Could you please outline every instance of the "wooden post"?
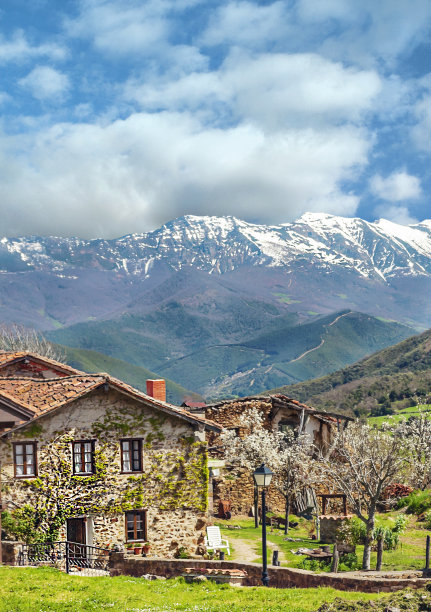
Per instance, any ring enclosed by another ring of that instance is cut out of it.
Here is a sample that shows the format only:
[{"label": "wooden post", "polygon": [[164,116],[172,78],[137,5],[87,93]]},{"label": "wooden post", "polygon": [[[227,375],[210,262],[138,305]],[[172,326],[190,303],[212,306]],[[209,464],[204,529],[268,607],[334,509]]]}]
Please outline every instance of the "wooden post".
[{"label": "wooden post", "polygon": [[338,551],[337,544],[334,544],[331,571],[332,572],[337,574],[339,562],[339,555]]},{"label": "wooden post", "polygon": [[431,541],[431,537],[428,535],[426,538],[426,555],[425,570],[429,571],[430,567],[430,555]]},{"label": "wooden post", "polygon": [[377,554],[376,571],[381,571],[382,563],[383,550],[383,546],[384,540],[383,542],[383,537],[380,536],[377,541]]},{"label": "wooden post", "polygon": [[327,503],[327,499],[326,495],[322,495],[322,515],[325,515],[326,513]]},{"label": "wooden post", "polygon": [[285,518],[284,535],[288,535],[289,530],[289,526],[290,506],[290,500],[289,493],[285,498]]}]

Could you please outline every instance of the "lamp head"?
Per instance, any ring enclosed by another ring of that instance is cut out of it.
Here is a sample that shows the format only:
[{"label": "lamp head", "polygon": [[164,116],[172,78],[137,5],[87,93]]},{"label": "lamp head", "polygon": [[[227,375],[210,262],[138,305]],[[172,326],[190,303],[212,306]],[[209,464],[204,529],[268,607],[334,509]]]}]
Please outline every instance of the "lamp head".
[{"label": "lamp head", "polygon": [[267,467],[262,462],[262,465],[254,471],[253,476],[256,486],[261,487],[268,488],[271,482],[273,476],[273,472]]}]

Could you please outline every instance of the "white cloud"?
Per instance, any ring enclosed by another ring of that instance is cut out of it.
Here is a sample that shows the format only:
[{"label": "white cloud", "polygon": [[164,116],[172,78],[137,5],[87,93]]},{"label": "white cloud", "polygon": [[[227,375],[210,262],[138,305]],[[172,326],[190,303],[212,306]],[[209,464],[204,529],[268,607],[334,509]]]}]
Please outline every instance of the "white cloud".
[{"label": "white cloud", "polygon": [[298,0],[296,8],[300,24],[307,28],[314,26],[314,30],[308,32],[309,37],[314,35],[320,42],[318,50],[329,57],[367,66],[383,62],[391,67],[399,56],[413,50],[422,40],[428,40],[428,34],[431,21],[431,3],[427,0],[412,0],[408,2],[389,0],[360,0]]},{"label": "white cloud", "polygon": [[121,5],[115,2],[100,2],[88,1],[82,3],[82,10],[78,18],[66,21],[66,28],[69,35],[90,38],[98,49],[111,55],[133,53],[144,53],[153,47],[159,45],[160,40],[165,39],[168,33],[168,23],[158,10],[153,10],[155,4],[149,3],[137,5],[125,2]]},{"label": "white cloud", "polygon": [[200,43],[206,46],[225,44],[255,48],[265,47],[269,41],[274,42],[283,35],[287,34],[287,19],[288,13],[286,4],[281,1],[277,1],[272,4],[263,6],[250,1],[239,0],[220,7],[212,14],[207,28],[200,38]]},{"label": "white cloud", "polygon": [[382,86],[380,78],[375,71],[367,71],[345,68],[339,63],[332,62],[314,54],[263,54],[252,57],[235,51],[227,59],[218,71],[188,74],[176,80],[163,80],[141,83],[135,79],[127,83],[124,92],[126,99],[139,101],[145,110],[159,109],[178,110],[188,109],[203,114],[213,111],[217,120],[222,122],[225,114],[230,121],[250,121],[266,129],[285,129],[289,127],[336,124],[358,121],[371,107]]},{"label": "white cloud", "polygon": [[414,142],[419,149],[427,152],[431,151],[431,95],[429,91],[419,100],[418,100],[414,108],[417,120],[417,124],[412,129],[412,137]]},{"label": "white cloud", "polygon": [[68,90],[70,86],[68,77],[63,73],[48,66],[37,66],[25,77],[19,80],[19,84],[30,91],[32,96],[40,100],[57,99],[61,98]]},{"label": "white cloud", "polygon": [[87,0],[81,3],[81,11],[78,18],[65,20],[65,28],[68,36],[85,38],[91,41],[95,48],[104,55],[116,59],[129,59],[137,57],[155,58],[155,62],[141,68],[150,73],[156,73],[162,69],[174,72],[179,67],[187,72],[207,67],[208,59],[193,45],[171,43],[170,39],[174,33],[172,20],[175,9],[179,10],[194,2],[173,3],[163,0],[151,0],[144,3],[131,0],[120,3],[112,1]]},{"label": "white cloud", "polygon": [[406,206],[388,205],[383,205],[376,207],[375,211],[378,217],[383,218],[398,224],[403,225],[412,225],[418,223],[418,221],[415,217],[411,216],[410,212]]},{"label": "white cloud", "polygon": [[359,167],[366,163],[369,144],[366,133],[354,128],[333,128],[317,131],[312,129],[292,130],[286,134],[268,135],[255,126],[248,124],[223,130],[205,127],[191,115],[173,113],[145,114],[141,113],[106,125],[60,124],[13,142],[9,137],[0,141],[0,211],[3,227],[9,227],[8,235],[33,233],[91,236],[115,236],[134,231],[143,231],[182,214],[233,214],[243,218],[274,222],[282,222],[296,218],[306,211],[324,210],[336,214],[354,214],[358,203],[356,195],[342,193],[340,182],[355,177]]},{"label": "white cloud", "polygon": [[233,92],[236,106],[243,116],[255,118],[259,122],[269,127],[280,128],[287,125],[296,125],[305,123],[339,123],[347,121],[357,121],[364,111],[368,110],[381,87],[379,76],[373,71],[363,71],[344,67],[339,63],[332,62],[314,54],[265,54],[255,59],[231,56],[226,62],[224,68],[224,78]]},{"label": "white cloud", "polygon": [[399,202],[405,200],[411,200],[418,199],[422,194],[420,179],[403,171],[398,171],[391,174],[385,178],[378,174],[373,177],[370,182],[370,188],[372,193],[379,198],[391,202]]},{"label": "white cloud", "polygon": [[30,44],[22,30],[16,30],[8,41],[0,34],[0,63],[15,62],[20,62],[31,59],[41,57],[46,57],[52,60],[61,60],[65,58],[66,54],[66,50],[62,47],[56,44],[51,44],[47,43],[39,45],[34,45]]}]

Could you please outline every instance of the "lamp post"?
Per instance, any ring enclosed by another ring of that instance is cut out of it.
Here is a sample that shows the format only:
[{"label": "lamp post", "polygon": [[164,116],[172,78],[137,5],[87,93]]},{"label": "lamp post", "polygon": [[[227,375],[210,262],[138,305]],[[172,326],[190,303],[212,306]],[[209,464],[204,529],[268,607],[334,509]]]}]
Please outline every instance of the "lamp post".
[{"label": "lamp post", "polygon": [[263,561],[262,582],[264,586],[269,586],[269,579],[267,569],[267,554],[266,531],[266,490],[269,486],[272,479],[273,473],[271,470],[262,463],[262,465],[254,471],[253,476],[256,486],[262,488],[262,545]]}]

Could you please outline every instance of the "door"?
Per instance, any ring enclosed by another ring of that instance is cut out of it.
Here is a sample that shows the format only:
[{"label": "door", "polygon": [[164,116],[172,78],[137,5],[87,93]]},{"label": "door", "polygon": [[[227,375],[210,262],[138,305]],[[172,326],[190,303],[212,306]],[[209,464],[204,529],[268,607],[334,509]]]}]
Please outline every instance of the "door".
[{"label": "door", "polygon": [[69,547],[69,553],[74,560],[76,562],[87,557],[86,542],[86,518],[74,518],[72,519],[67,519],[67,541],[70,542]]},{"label": "door", "polygon": [[73,542],[86,545],[86,518],[74,518],[67,520],[67,539],[69,542]]}]

